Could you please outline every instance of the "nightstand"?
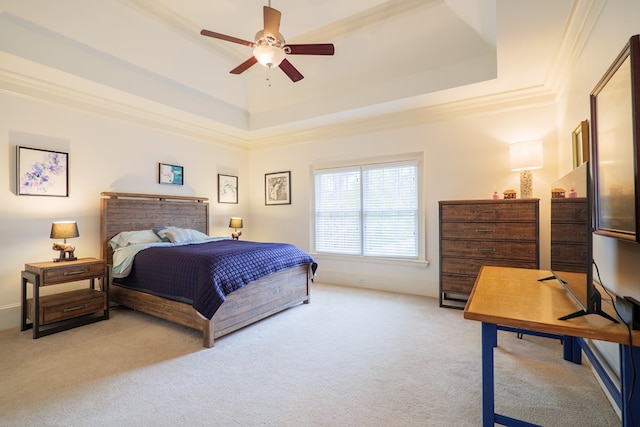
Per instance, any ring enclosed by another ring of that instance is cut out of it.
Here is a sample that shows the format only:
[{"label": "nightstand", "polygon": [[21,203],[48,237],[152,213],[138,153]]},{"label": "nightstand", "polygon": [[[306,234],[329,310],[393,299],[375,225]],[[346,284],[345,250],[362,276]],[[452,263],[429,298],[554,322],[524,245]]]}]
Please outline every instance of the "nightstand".
[{"label": "nightstand", "polygon": [[[33,328],[33,335],[34,339],[72,328],[92,323],[109,318],[109,272],[104,260],[93,258],[83,258],[75,261],[57,262],[42,262],[25,264],[25,269],[21,275],[22,314],[21,327],[22,331]],[[44,296],[40,296],[40,287],[75,282],[89,280],[89,288],[58,293]],[[27,298],[27,286],[30,282],[33,287],[32,298]],[[100,279],[101,283],[100,290],[96,289],[95,279]]]}]

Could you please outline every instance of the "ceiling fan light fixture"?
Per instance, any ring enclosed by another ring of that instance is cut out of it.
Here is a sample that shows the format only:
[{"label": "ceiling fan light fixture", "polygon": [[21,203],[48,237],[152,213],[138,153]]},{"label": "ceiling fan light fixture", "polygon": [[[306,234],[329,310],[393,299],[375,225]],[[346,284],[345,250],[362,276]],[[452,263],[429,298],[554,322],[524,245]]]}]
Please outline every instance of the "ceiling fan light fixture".
[{"label": "ceiling fan light fixture", "polygon": [[254,48],[253,53],[254,56],[260,64],[267,68],[271,68],[278,67],[285,58],[286,54],[282,48],[272,45],[266,44],[258,45]]}]

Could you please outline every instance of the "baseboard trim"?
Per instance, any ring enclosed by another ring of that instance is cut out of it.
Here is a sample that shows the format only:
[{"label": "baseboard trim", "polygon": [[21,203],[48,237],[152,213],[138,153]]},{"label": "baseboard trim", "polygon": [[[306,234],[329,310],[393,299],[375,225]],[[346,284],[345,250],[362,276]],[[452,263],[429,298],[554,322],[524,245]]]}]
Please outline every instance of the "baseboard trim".
[{"label": "baseboard trim", "polygon": [[622,403],[622,397],[618,378],[611,375],[615,375],[607,363],[602,361],[603,360],[598,354],[597,349],[592,348],[588,341],[582,338],[578,338],[578,342],[583,352],[587,358],[597,379],[619,417],[621,417]]},{"label": "baseboard trim", "polygon": [[0,330],[12,329],[20,326],[21,307],[19,303],[14,305],[8,305],[0,307]]}]

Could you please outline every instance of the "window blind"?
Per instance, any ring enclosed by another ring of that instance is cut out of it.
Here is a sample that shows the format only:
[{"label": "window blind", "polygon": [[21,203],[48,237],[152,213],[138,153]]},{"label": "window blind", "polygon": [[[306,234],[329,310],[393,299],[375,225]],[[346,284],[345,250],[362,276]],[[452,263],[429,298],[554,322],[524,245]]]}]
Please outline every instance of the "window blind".
[{"label": "window blind", "polygon": [[418,258],[418,208],[419,204],[418,185],[418,162],[403,163],[364,165],[350,168],[330,169],[316,171],[315,178],[315,251],[320,252],[379,257]]}]

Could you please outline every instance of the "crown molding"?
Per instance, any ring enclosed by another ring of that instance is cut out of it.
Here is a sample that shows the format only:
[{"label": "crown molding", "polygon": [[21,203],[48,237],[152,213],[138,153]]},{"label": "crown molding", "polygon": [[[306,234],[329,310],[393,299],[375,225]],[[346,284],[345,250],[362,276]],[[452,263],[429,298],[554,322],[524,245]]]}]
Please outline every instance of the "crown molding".
[{"label": "crown molding", "polygon": [[[247,138],[240,136],[241,132],[220,124],[213,124],[210,120],[126,93],[109,88],[105,88],[92,82],[85,82],[77,87],[40,79],[0,68],[0,91],[11,94],[34,99],[79,110],[130,122],[230,147],[249,149],[249,142]],[[72,82],[80,84],[80,79],[73,77]]]},{"label": "crown molding", "polygon": [[556,95],[543,85],[529,88],[476,97],[462,100],[403,110],[385,114],[383,113],[331,124],[326,124],[288,132],[281,132],[276,135],[258,138],[251,138],[250,149],[262,149],[308,142],[315,140],[339,137],[421,125],[449,120],[466,116],[473,116],[490,114],[533,107],[537,106],[554,104]]},{"label": "crown molding", "polygon": [[554,56],[546,80],[546,85],[550,87],[554,92],[558,92],[560,88],[566,81],[563,77],[567,75],[567,72],[578,59],[582,53],[590,35],[594,28],[607,0],[574,0],[571,10],[568,17],[559,47]]},{"label": "crown molding", "polygon": [[[359,113],[339,114],[297,125],[299,129],[293,130],[289,127],[268,130],[269,134],[265,136],[263,131],[243,131],[133,95],[108,88],[101,88],[93,82],[81,82],[77,77],[72,79],[73,86],[40,79],[0,68],[0,91],[48,102],[96,114],[140,124],[216,144],[248,150],[266,148],[307,142],[312,140],[358,134],[436,122],[463,116],[486,114],[553,103],[556,96],[547,88],[542,86],[505,92],[416,108],[407,108],[390,113],[371,114],[365,110]],[[375,107],[379,112],[384,108]]]}]

